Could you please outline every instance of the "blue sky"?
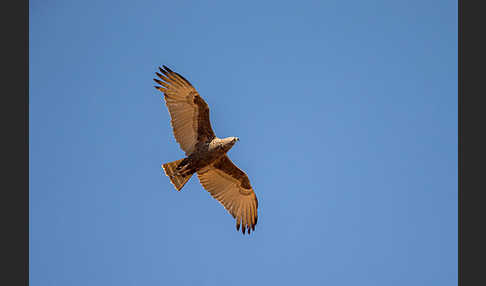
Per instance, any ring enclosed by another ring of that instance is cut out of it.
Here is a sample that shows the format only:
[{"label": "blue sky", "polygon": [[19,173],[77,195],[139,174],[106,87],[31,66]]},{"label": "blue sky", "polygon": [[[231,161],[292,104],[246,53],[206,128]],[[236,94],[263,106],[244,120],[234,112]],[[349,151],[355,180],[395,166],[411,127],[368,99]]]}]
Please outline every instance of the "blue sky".
[{"label": "blue sky", "polygon": [[[441,285],[457,285],[457,1],[448,1],[173,1],[32,1],[30,8],[30,285]],[[169,115],[159,92],[153,88],[154,71],[163,64],[187,77],[210,106],[212,126],[218,137],[237,136],[241,139],[229,153],[230,158],[247,173],[259,199],[259,219],[256,231],[247,237],[236,231],[234,220],[201,186],[194,176],[179,194],[175,191],[159,165],[184,157],[171,132]]]}]

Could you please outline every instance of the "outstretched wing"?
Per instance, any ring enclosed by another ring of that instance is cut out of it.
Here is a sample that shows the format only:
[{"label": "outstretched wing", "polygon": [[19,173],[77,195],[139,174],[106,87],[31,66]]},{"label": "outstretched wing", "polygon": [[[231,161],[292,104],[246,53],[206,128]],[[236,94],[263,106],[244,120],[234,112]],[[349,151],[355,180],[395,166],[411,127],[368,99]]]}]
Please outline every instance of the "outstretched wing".
[{"label": "outstretched wing", "polygon": [[212,140],[215,136],[210,123],[209,114],[209,109],[207,104],[199,95],[195,88],[184,77],[164,66],[163,69],[159,67],[161,74],[156,72],[157,76],[164,81],[154,78],[154,81],[162,86],[155,86],[155,88],[163,92],[165,101],[171,117],[171,125],[173,129],[174,135],[181,148],[188,155],[194,151],[195,147],[198,142],[207,142]]},{"label": "outstretched wing", "polygon": [[209,167],[197,172],[200,182],[207,191],[217,200],[221,203],[224,207],[236,220],[236,226],[237,230],[242,226],[243,235],[247,229],[249,234],[254,229],[257,223],[258,215],[257,211],[258,205],[258,200],[251,186],[247,175],[242,171],[225,155],[214,163]]}]

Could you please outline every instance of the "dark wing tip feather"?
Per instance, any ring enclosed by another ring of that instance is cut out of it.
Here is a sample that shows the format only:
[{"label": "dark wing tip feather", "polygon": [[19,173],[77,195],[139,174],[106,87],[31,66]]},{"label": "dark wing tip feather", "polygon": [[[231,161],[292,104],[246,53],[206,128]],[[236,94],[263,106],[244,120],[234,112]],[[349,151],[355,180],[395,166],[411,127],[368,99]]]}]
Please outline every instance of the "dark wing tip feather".
[{"label": "dark wing tip feather", "polygon": [[169,72],[173,73],[171,72],[174,72],[169,68],[167,66],[163,65],[163,68]]},{"label": "dark wing tip feather", "polygon": [[159,67],[159,71],[165,75],[168,76],[168,72],[165,70]]},{"label": "dark wing tip feather", "polygon": [[[176,75],[178,77],[181,79],[190,86],[193,87],[193,86],[185,77],[180,74],[176,72],[173,72],[171,69],[164,65],[161,66],[164,68],[159,67],[157,68],[161,71],[160,72],[167,76],[169,76],[169,73],[173,74],[172,76]],[[157,76],[159,76],[162,80],[163,78],[160,74],[156,72]]]},{"label": "dark wing tip feather", "polygon": [[163,77],[159,72],[155,72],[158,77],[162,79],[163,79]]}]

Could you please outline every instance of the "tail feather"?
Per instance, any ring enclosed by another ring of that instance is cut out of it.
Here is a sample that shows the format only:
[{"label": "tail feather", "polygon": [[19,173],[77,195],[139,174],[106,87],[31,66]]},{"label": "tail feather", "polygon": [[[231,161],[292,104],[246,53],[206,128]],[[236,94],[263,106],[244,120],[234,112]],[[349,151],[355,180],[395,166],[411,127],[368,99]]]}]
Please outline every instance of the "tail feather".
[{"label": "tail feather", "polygon": [[182,188],[192,176],[192,174],[186,175],[184,176],[178,173],[176,169],[177,167],[184,159],[180,159],[169,163],[163,164],[162,167],[165,173],[170,179],[171,182],[177,190],[179,192]]}]

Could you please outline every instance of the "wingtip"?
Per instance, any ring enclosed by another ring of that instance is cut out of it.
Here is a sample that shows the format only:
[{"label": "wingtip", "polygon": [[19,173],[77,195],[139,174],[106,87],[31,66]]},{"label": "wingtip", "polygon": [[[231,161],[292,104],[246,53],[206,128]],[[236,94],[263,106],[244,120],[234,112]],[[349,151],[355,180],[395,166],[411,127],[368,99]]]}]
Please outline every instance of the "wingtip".
[{"label": "wingtip", "polygon": [[[168,76],[168,75],[167,71],[160,67],[159,66],[159,71],[163,74],[167,76]],[[164,65],[163,67],[165,67]]]},{"label": "wingtip", "polygon": [[154,84],[154,88],[164,93],[164,96],[166,96],[165,93],[165,89],[164,89],[160,86],[155,86]]},{"label": "wingtip", "polygon": [[164,65],[163,64],[164,69],[165,69],[170,72],[172,72],[172,70],[166,66]]}]

